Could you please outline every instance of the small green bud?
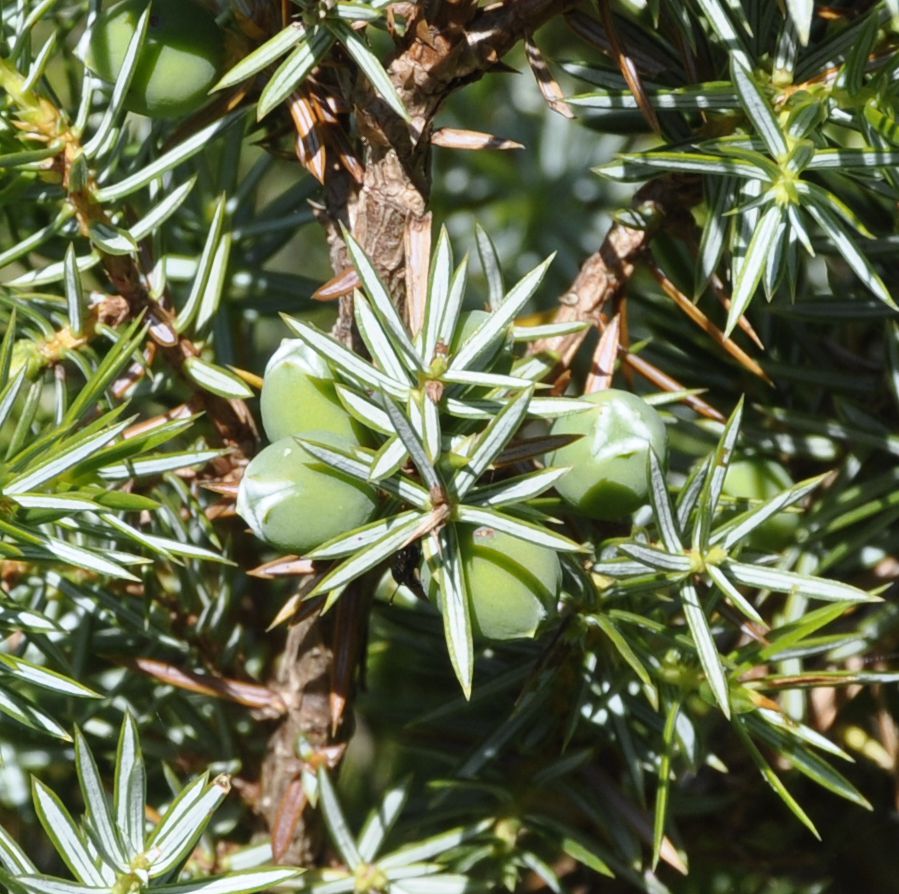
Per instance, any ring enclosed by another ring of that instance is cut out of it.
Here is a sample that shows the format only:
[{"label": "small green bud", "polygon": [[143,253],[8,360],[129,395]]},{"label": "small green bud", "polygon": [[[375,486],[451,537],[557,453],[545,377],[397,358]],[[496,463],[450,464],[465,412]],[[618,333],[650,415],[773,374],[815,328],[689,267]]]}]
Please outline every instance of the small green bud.
[{"label": "small green bud", "polygon": [[22,339],[15,342],[11,354],[10,360],[9,379],[14,378],[24,366],[26,370],[26,377],[31,380],[35,379],[46,364],[46,361],[40,349],[38,342],[30,339]]}]

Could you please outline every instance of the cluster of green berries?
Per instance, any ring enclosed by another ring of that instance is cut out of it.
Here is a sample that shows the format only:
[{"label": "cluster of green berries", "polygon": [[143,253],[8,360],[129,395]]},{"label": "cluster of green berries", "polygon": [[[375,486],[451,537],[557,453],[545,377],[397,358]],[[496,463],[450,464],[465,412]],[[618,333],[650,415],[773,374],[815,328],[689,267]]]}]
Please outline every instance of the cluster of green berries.
[{"label": "cluster of green berries", "polygon": [[[337,395],[334,377],[326,362],[300,340],[285,340],[266,367],[261,396],[261,412],[264,429],[271,442],[247,466],[239,491],[237,510],[258,537],[282,550],[303,555],[324,542],[370,522],[378,514],[380,505],[376,487],[350,477],[310,455],[296,438],[350,450],[372,447],[376,435],[348,412]],[[546,465],[571,467],[556,484],[557,492],[577,513],[597,519],[620,519],[648,501],[648,451],[665,456],[667,442],[664,421],[648,403],[626,391],[608,390],[587,397],[594,407],[558,418],[549,432],[553,435],[575,435],[577,440],[547,456]],[[562,569],[557,552],[485,526],[460,525],[460,548],[475,635],[494,640],[533,636],[542,621],[554,614],[562,585]],[[485,313],[475,311],[459,320],[463,344],[465,326],[478,325]],[[422,571],[425,592],[436,601],[433,583],[426,564]],[[497,354],[496,365],[512,365],[512,353],[504,346]]]},{"label": "cluster of green berries", "polygon": [[[263,426],[271,443],[249,464],[239,491],[238,510],[257,536],[281,550],[303,554],[378,517],[382,502],[376,485],[346,475],[308,453],[296,437],[347,450],[370,448],[377,437],[347,411],[338,398],[332,371],[320,355],[299,340],[286,340],[267,366],[261,400]],[[102,12],[92,27],[84,55],[86,65],[101,79],[116,82],[144,11],[151,10],[124,103],[125,109],[153,117],[177,117],[202,107],[226,64],[226,35],[208,8],[193,0],[121,0]],[[604,521],[623,518],[648,501],[648,451],[664,460],[667,444],[664,422],[652,407],[632,393],[611,389],[587,396],[593,408],[558,417],[551,426],[550,435],[575,436],[575,441],[545,457],[546,465],[569,469],[555,484],[556,492],[579,515]],[[460,546],[475,633],[498,640],[531,635],[556,606],[563,578],[557,552],[485,526],[460,525]],[[749,458],[731,463],[723,491],[737,501],[770,497],[792,483],[785,469],[770,460]],[[798,521],[795,515],[781,512],[754,531],[748,543],[755,549],[776,550],[790,539]],[[449,351],[459,351],[489,315],[484,311],[467,311],[460,316]],[[508,341],[498,341],[488,364],[491,372],[508,375],[515,359]]]},{"label": "cluster of green berries", "polygon": [[335,447],[353,448],[362,446],[368,439],[367,432],[340,404],[330,370],[320,357],[298,340],[285,340],[269,362],[264,376],[261,403],[263,429],[272,443],[261,451],[247,467],[239,489],[238,511],[258,537],[285,551],[304,554],[330,539],[370,521],[377,514],[378,500],[375,488],[341,473],[312,456],[296,440],[297,435]]}]

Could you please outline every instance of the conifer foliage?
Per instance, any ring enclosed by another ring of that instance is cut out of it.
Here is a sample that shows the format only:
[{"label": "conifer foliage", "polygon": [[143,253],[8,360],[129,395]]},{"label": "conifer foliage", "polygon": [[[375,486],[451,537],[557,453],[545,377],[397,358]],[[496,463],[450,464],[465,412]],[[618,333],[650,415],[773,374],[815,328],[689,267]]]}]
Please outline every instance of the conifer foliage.
[{"label": "conifer foliage", "polygon": [[437,894],[504,891],[782,892],[899,891],[890,868],[899,763],[897,552],[899,421],[899,175],[899,4],[894,0],[494,0],[5,0],[0,7],[0,779],[0,886],[14,894],[249,894],[259,891]]}]

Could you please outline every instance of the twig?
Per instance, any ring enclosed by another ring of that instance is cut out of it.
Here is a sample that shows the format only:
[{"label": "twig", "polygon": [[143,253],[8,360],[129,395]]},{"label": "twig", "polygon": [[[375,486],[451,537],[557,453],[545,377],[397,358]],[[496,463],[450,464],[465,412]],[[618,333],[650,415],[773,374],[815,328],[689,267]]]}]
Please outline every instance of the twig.
[{"label": "twig", "polygon": [[[669,176],[650,181],[636,193],[633,204],[645,221],[642,229],[616,222],[611,227],[598,251],[585,261],[570,288],[561,298],[555,322],[588,322],[599,327],[614,312],[638,259],[647,247],[655,233],[662,227],[680,227],[689,216],[688,208],[701,199],[696,178]],[[534,343],[532,352],[556,352],[560,371],[568,368],[590,329],[585,329],[573,334],[548,338]]]}]

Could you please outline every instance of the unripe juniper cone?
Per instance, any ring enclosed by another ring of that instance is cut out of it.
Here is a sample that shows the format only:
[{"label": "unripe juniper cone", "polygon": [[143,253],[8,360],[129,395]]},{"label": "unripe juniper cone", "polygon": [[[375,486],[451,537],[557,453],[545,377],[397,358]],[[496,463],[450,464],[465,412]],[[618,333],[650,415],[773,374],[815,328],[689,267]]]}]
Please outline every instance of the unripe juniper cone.
[{"label": "unripe juniper cone", "polygon": [[[174,117],[188,114],[203,105],[208,99],[208,92],[222,73],[225,62],[225,33],[218,27],[212,14],[193,0],[153,0],[148,28],[125,100],[125,109],[152,117]],[[147,0],[124,0],[103,11],[95,22],[84,57],[85,65],[104,81],[115,82],[122,68],[129,43],[136,30],[141,15],[148,6]]]},{"label": "unripe juniper cone", "polygon": [[[237,511],[257,536],[279,549],[302,555],[334,537],[367,523],[374,517],[378,507],[375,490],[363,483],[339,472],[310,454],[292,437],[286,437],[263,449],[247,466],[238,491]],[[353,446],[330,433],[318,432],[313,440],[346,449]]]},{"label": "unripe juniper cone", "polygon": [[364,427],[357,423],[341,404],[337,396],[331,371],[321,357],[299,340],[285,339],[270,360],[265,371],[260,401],[263,428],[272,442],[291,435],[307,435],[314,438],[316,432],[327,432],[356,445],[362,444],[367,440]]},{"label": "unripe juniper cone", "polygon": [[[729,466],[723,484],[723,493],[742,501],[744,505],[738,507],[741,512],[752,507],[744,502],[750,500],[764,501],[791,487],[794,482],[785,468],[776,461],[760,457],[749,457],[732,461]],[[798,514],[790,512],[780,512],[763,523],[749,534],[748,543],[752,548],[767,551],[780,551],[793,539],[799,523]]]},{"label": "unripe juniper cone", "polygon": [[[458,525],[459,542],[466,585],[469,596],[473,634],[487,639],[502,640],[533,637],[542,621],[554,615],[562,581],[561,565],[555,550],[533,544],[486,526]],[[422,576],[430,598],[437,599],[436,587],[426,565]]]},{"label": "unripe juniper cone", "polygon": [[618,389],[610,389],[587,395],[585,399],[595,404],[595,408],[561,417],[551,427],[551,435],[581,435],[579,439],[547,456],[547,465],[571,468],[556,484],[556,490],[565,501],[585,515],[599,520],[613,520],[625,516],[647,502],[649,492],[648,469],[648,453],[651,447],[662,460],[667,452],[667,437],[664,423],[657,411],[636,395]]}]

